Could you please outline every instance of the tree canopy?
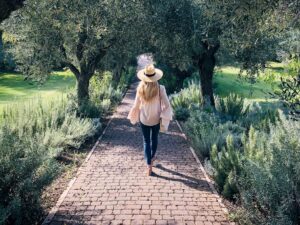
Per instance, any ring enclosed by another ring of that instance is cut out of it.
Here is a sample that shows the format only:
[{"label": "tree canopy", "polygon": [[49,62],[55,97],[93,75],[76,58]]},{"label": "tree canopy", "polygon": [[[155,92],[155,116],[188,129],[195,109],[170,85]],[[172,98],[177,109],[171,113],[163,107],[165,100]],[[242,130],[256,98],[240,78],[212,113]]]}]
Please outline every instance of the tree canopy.
[{"label": "tree canopy", "polygon": [[213,89],[212,84],[213,72],[218,59],[224,60],[230,58],[236,62],[241,63],[241,68],[247,71],[250,76],[249,77],[254,79],[260,69],[263,69],[267,61],[277,59],[277,54],[282,48],[281,42],[293,23],[294,28],[299,25],[297,18],[299,15],[299,3],[297,0],[285,1],[280,0],[272,1],[262,1],[258,0],[252,1],[245,0],[241,1],[227,1],[179,0],[177,1],[157,1],[151,2],[145,1],[148,22],[147,26],[152,32],[149,42],[155,51],[156,57],[162,60],[167,61],[175,67],[185,70],[191,66],[195,66],[198,69],[200,77],[203,102],[214,105]]},{"label": "tree canopy", "polygon": [[55,68],[62,66],[69,67],[76,77],[78,82],[78,99],[88,98],[88,90],[89,80],[94,74],[95,70],[101,63],[105,56],[113,54],[120,54],[124,51],[126,45],[126,54],[129,54],[131,49],[135,49],[130,40],[134,40],[139,29],[134,29],[139,13],[135,13],[138,9],[139,4],[134,2],[129,2],[122,0],[117,1],[109,0],[105,1],[91,0],[82,1],[80,0],[63,0],[49,1],[45,0],[39,1],[28,0],[25,7],[14,13],[14,15],[4,24],[5,30],[12,34],[16,39],[14,46],[14,55],[22,71],[29,76],[42,82],[46,79],[48,74]]}]

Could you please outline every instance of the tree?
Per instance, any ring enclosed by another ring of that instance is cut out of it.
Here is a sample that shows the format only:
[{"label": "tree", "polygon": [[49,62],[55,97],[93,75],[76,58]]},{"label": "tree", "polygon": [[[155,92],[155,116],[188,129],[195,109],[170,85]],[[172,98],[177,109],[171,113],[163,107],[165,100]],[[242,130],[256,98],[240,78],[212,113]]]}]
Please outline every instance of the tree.
[{"label": "tree", "polygon": [[[68,67],[73,73],[77,80],[77,88],[78,104],[81,105],[89,98],[89,82],[96,69],[101,63],[105,56],[112,54],[112,51],[123,51],[127,45],[127,40],[134,39],[139,30],[133,27],[138,24],[136,18],[139,4],[135,2],[130,2],[123,0],[108,0],[104,1],[94,0],[60,0],[50,1],[44,0],[40,1],[28,0],[23,8],[15,13],[4,25],[6,31],[11,33],[15,36],[17,40],[13,51],[17,62],[20,68],[28,77],[44,82],[53,68],[64,66]],[[131,45],[125,50],[129,52],[134,46]]]},{"label": "tree", "polygon": [[[237,1],[230,0],[226,1],[220,0],[211,1],[201,0],[182,0],[162,2],[156,1],[146,1],[145,6],[148,10],[149,26],[150,28],[152,23],[153,36],[149,39],[154,47],[157,56],[161,59],[167,60],[184,71],[191,63],[198,69],[201,83],[202,101],[205,105],[210,105],[214,106],[214,101],[212,81],[214,69],[216,65],[216,57],[222,57],[223,52],[235,58],[236,61],[242,63],[242,69],[246,70],[252,78],[256,76],[258,70],[263,69],[266,62],[276,56],[280,40],[280,33],[286,30],[288,24],[296,17],[298,4],[298,0],[289,1],[293,8],[285,7],[286,1],[281,0],[271,1],[262,1],[258,0],[252,1],[247,0]],[[281,9],[285,9],[281,12],[280,20],[276,20],[278,13]]]}]

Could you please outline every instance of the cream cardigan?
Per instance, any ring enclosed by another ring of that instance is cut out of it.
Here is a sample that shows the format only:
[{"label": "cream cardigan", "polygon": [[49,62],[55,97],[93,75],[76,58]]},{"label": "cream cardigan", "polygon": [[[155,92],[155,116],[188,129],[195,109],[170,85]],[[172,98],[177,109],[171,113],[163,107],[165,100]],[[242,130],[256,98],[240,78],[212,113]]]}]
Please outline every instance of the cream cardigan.
[{"label": "cream cardigan", "polygon": [[160,99],[158,95],[150,102],[144,102],[137,93],[136,95],[134,104],[129,113],[127,118],[129,119],[132,124],[134,124],[138,122],[140,122],[146,125],[151,126],[155,125],[159,123],[160,118],[162,118],[162,123],[166,128],[167,130],[168,126],[173,114],[171,106],[166,93],[165,87],[162,85],[160,85]]}]

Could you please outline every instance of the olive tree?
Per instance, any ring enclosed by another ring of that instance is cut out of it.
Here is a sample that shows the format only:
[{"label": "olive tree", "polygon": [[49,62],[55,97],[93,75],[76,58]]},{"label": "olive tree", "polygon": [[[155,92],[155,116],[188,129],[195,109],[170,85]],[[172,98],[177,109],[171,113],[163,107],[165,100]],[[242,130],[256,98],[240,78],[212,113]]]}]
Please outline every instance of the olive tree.
[{"label": "olive tree", "polygon": [[40,1],[28,0],[23,8],[13,13],[10,19],[4,22],[4,26],[5,30],[13,35],[16,39],[13,52],[20,69],[29,77],[43,83],[53,69],[63,66],[68,67],[73,73],[77,80],[77,93],[79,105],[89,98],[89,82],[95,71],[105,57],[113,51],[125,51],[130,52],[134,47],[131,42],[129,46],[127,40],[134,39],[140,29],[133,28],[138,24],[136,19],[139,9],[139,2],[120,0],[56,0],[52,1],[42,0]]},{"label": "olive tree", "polygon": [[[243,69],[247,71],[249,75],[254,75],[265,65],[266,61],[276,58],[276,54],[280,40],[280,33],[284,32],[288,26],[287,25],[291,20],[291,15],[296,15],[297,11],[297,7],[296,0],[290,2],[295,3],[293,6],[294,11],[289,8],[285,8],[286,1],[281,0],[271,1],[262,1],[258,0],[252,1],[247,0],[237,1],[229,0],[225,1],[221,0],[208,1],[204,0],[177,0],[173,1],[144,1],[147,8],[149,23],[148,27],[153,31],[149,41],[152,45],[157,57],[168,62],[185,71],[190,65],[194,65],[198,69],[201,83],[202,101],[205,105],[210,105],[214,106],[214,100],[212,80],[217,58],[232,57],[236,61],[241,63]],[[280,14],[278,13],[281,9],[285,9]]]}]

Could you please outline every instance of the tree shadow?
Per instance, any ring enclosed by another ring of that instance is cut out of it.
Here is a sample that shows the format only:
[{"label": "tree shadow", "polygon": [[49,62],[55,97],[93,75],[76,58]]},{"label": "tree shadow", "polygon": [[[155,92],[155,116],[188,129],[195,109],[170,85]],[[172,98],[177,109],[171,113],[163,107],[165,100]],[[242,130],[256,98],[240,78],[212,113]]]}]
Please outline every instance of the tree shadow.
[{"label": "tree shadow", "polygon": [[180,178],[176,178],[160,175],[154,172],[152,172],[152,176],[170,181],[180,182],[189,187],[198,190],[203,190],[210,191],[209,185],[207,182],[207,181],[195,178],[175,171],[170,169],[166,168],[160,164],[156,164],[155,167],[161,170],[169,173],[175,176],[182,177]]}]

